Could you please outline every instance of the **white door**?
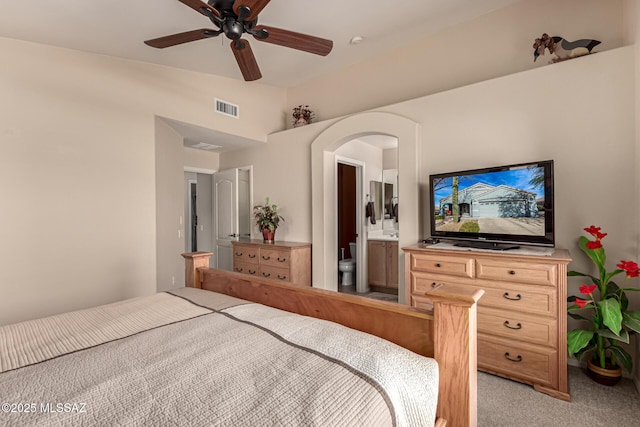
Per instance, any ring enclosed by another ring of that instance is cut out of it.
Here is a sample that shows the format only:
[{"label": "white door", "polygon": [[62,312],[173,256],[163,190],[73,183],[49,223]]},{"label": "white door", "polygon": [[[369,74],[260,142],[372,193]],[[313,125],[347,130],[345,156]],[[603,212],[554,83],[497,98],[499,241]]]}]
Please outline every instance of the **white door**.
[{"label": "white door", "polygon": [[214,228],[213,232],[215,268],[232,271],[233,267],[233,256],[232,241],[237,240],[239,236],[238,219],[238,169],[232,169],[223,171],[214,174],[213,194]]}]

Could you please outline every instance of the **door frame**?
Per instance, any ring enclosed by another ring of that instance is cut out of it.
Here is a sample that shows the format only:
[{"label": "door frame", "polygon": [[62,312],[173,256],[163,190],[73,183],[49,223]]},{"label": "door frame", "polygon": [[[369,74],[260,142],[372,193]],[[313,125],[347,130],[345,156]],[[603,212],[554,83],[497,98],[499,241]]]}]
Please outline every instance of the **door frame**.
[{"label": "door frame", "polygon": [[[334,204],[336,211],[335,218],[338,218],[338,164],[345,164],[356,168],[356,235],[356,250],[357,254],[356,259],[356,291],[360,293],[368,292],[368,287],[367,268],[365,268],[367,261],[367,247],[366,243],[367,239],[367,232],[365,222],[363,220],[366,189],[363,189],[366,163],[359,160],[353,159],[347,157],[335,155],[335,179]],[[336,260],[336,284],[338,280],[338,265]]]}]

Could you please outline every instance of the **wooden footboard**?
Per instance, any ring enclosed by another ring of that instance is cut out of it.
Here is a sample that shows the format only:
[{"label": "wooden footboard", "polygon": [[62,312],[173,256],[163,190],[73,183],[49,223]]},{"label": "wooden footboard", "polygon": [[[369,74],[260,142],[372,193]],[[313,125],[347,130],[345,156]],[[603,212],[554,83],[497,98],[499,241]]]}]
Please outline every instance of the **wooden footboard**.
[{"label": "wooden footboard", "polygon": [[183,253],[186,263],[186,286],[218,292],[291,312],[335,322],[388,340],[419,354],[437,359],[439,365],[440,379],[437,415],[441,426],[444,419],[448,425],[456,427],[477,426],[476,358],[477,353],[476,330],[476,303],[484,291],[448,293],[446,285],[429,292],[429,298],[435,303],[433,312],[353,295],[280,283],[242,274],[208,268],[210,252]]}]

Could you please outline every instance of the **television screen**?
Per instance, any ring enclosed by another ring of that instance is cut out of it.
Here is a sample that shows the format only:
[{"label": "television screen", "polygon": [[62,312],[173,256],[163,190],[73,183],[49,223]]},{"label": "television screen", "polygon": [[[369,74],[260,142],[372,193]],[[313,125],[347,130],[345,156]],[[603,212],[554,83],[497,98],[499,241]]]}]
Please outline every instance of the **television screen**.
[{"label": "television screen", "polygon": [[[508,249],[520,244],[554,246],[553,189],[553,160],[430,175],[430,194],[433,207],[431,214],[431,237],[459,240],[457,245],[484,247],[491,249]],[[511,246],[499,245],[508,242]]]}]

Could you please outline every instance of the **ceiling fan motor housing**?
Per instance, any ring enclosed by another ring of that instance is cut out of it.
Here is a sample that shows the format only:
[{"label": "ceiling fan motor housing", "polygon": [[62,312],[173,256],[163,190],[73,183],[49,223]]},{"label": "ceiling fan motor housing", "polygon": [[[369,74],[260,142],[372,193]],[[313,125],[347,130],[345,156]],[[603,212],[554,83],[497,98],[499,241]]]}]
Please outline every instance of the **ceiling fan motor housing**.
[{"label": "ceiling fan motor housing", "polygon": [[223,20],[222,28],[224,33],[226,37],[232,40],[240,39],[244,31],[244,25],[233,17],[228,17]]}]

